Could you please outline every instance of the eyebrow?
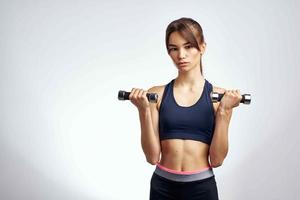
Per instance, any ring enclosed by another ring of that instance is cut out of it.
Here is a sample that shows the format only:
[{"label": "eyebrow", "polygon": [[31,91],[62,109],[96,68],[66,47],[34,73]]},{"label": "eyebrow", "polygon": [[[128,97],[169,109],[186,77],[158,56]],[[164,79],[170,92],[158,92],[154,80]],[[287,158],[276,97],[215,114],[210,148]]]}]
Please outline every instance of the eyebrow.
[{"label": "eyebrow", "polygon": [[[174,44],[168,44],[168,46],[173,46],[178,47]],[[190,42],[187,42],[182,45],[190,44]]]}]

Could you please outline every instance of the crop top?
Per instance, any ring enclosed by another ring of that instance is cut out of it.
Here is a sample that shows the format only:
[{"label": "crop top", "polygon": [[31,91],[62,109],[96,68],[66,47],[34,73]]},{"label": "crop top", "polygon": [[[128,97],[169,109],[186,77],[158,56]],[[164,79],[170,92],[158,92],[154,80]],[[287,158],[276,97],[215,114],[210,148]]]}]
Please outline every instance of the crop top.
[{"label": "crop top", "polygon": [[187,139],[199,141],[203,142],[210,145],[214,131],[215,125],[215,116],[212,102],[210,97],[210,93],[212,90],[212,85],[209,81],[205,80],[203,91],[200,97],[196,103],[191,106],[187,107],[182,106],[178,105],[174,97],[173,92],[174,79],[172,79],[165,87],[162,98],[161,103],[159,110],[159,132],[160,140],[171,139]]}]

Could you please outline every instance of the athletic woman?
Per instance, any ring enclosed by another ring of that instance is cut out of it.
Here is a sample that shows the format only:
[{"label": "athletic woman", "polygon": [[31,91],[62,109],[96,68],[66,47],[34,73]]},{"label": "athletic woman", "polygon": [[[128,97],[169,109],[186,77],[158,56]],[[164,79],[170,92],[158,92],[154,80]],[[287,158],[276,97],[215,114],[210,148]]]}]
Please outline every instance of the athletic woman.
[{"label": "athletic woman", "polygon": [[[239,90],[226,90],[223,88],[214,86],[207,80],[203,77],[201,59],[206,47],[202,29],[198,22],[190,18],[180,18],[170,23],[167,28],[165,40],[168,53],[178,71],[178,76],[164,85],[152,87],[146,91],[142,89],[132,88],[129,98],[132,103],[138,108],[141,128],[141,142],[143,151],[148,162],[156,167],[150,182],[150,200],[218,200],[218,191],[213,168],[221,166],[228,152],[228,130],[233,108],[238,106],[242,97]],[[220,102],[214,103],[211,101],[210,94],[213,91],[219,93],[225,93]],[[157,103],[149,103],[145,93],[157,93],[159,97]]]}]

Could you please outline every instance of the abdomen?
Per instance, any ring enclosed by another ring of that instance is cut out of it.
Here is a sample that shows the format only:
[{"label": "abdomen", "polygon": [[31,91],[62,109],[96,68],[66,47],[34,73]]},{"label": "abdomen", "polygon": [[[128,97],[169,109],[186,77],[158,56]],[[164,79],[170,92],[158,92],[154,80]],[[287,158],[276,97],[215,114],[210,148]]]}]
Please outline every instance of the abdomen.
[{"label": "abdomen", "polygon": [[208,157],[209,145],[201,142],[192,140],[171,139],[161,141],[161,145],[162,155],[161,159],[160,164],[168,168],[179,171],[189,171],[198,170],[209,166]]}]

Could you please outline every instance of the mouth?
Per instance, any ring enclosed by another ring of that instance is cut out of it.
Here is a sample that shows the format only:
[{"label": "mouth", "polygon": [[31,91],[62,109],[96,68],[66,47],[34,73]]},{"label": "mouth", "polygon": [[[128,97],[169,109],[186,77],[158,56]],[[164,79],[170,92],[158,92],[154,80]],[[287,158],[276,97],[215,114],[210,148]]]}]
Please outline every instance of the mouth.
[{"label": "mouth", "polygon": [[179,62],[178,65],[180,66],[184,66],[190,63],[188,62]]}]

